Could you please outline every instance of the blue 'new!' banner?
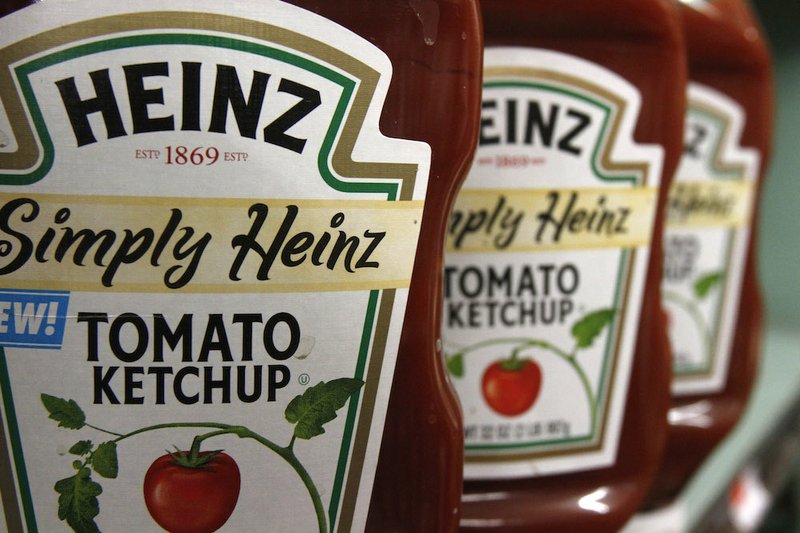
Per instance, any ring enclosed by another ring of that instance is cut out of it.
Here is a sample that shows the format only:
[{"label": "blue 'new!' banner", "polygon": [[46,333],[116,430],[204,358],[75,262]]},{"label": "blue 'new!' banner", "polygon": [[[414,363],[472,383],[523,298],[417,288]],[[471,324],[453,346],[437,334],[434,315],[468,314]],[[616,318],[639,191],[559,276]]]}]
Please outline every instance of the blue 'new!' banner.
[{"label": "blue 'new!' banner", "polygon": [[67,315],[69,291],[43,291],[0,289],[0,347],[32,348],[43,349],[59,349],[62,344]]}]

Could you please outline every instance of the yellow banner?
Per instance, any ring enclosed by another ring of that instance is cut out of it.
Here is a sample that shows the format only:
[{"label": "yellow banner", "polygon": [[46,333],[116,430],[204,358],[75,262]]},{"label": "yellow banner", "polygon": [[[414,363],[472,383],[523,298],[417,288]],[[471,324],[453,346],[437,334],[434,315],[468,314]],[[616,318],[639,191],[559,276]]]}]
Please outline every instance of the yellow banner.
[{"label": "yellow banner", "polygon": [[752,183],[741,181],[705,181],[703,182],[674,182],[670,191],[667,210],[667,224],[669,228],[692,227],[740,227],[748,222],[753,199],[754,189]]},{"label": "yellow banner", "polygon": [[320,200],[142,198],[130,197],[0,194],[0,286],[11,288],[90,291],[149,292],[282,292],[335,291],[408,287],[411,276],[423,204],[420,200],[404,202]]},{"label": "yellow banner", "polygon": [[559,189],[467,189],[460,192],[450,219],[446,244],[448,252],[537,251],[559,249],[624,248],[647,245],[650,241],[657,200],[656,188],[640,187],[635,188]]}]

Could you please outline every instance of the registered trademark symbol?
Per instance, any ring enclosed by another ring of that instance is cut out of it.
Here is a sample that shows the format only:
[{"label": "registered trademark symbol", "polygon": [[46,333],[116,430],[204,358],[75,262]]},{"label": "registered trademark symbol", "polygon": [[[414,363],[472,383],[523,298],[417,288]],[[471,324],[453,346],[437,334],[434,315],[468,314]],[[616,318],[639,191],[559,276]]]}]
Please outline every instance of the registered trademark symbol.
[{"label": "registered trademark symbol", "polygon": [[310,377],[308,374],[304,373],[298,377],[299,384],[303,385],[307,385],[310,381]]}]

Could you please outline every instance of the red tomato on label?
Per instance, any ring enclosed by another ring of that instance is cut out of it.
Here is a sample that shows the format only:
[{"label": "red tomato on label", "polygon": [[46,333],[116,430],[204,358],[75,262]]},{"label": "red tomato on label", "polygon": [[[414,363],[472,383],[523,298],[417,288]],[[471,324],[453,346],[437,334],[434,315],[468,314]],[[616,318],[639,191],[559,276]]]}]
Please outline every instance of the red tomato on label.
[{"label": "red tomato on label", "polygon": [[211,533],[219,529],[230,517],[237,502],[240,489],[240,472],[234,460],[226,453],[219,453],[206,464],[197,468],[193,468],[179,465],[169,453],[160,457],[152,464],[145,475],[143,488],[145,503],[153,519],[163,528],[171,533]]},{"label": "red tomato on label", "polygon": [[500,414],[507,416],[515,416],[523,413],[532,407],[538,396],[540,390],[542,377],[539,365],[531,360],[523,360],[512,363],[508,361],[496,361],[487,368],[482,377],[482,390],[484,398],[491,409]]}]

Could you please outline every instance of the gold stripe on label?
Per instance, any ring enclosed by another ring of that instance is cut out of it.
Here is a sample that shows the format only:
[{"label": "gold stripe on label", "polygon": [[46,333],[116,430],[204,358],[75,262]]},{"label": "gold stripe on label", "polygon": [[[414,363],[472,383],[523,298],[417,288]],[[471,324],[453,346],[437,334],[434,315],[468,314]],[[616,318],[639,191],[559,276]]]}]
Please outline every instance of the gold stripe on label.
[{"label": "gold stripe on label", "polygon": [[0,195],[0,237],[4,252],[0,260],[0,277],[5,287],[74,290],[112,290],[118,292],[168,292],[179,288],[183,292],[301,292],[399,288],[409,286],[422,206],[422,201],[387,202],[383,201],[147,198],[129,197],[78,197],[62,195]]},{"label": "gold stripe on label", "polygon": [[510,252],[572,249],[617,248],[649,245],[657,200],[657,189],[650,187],[621,189],[467,189],[460,192],[450,220],[446,244],[448,252]]},{"label": "gold stripe on label", "polygon": [[742,227],[749,221],[754,191],[753,183],[742,181],[705,181],[703,182],[676,182],[671,186],[667,207],[667,224],[669,228],[702,227]]}]

